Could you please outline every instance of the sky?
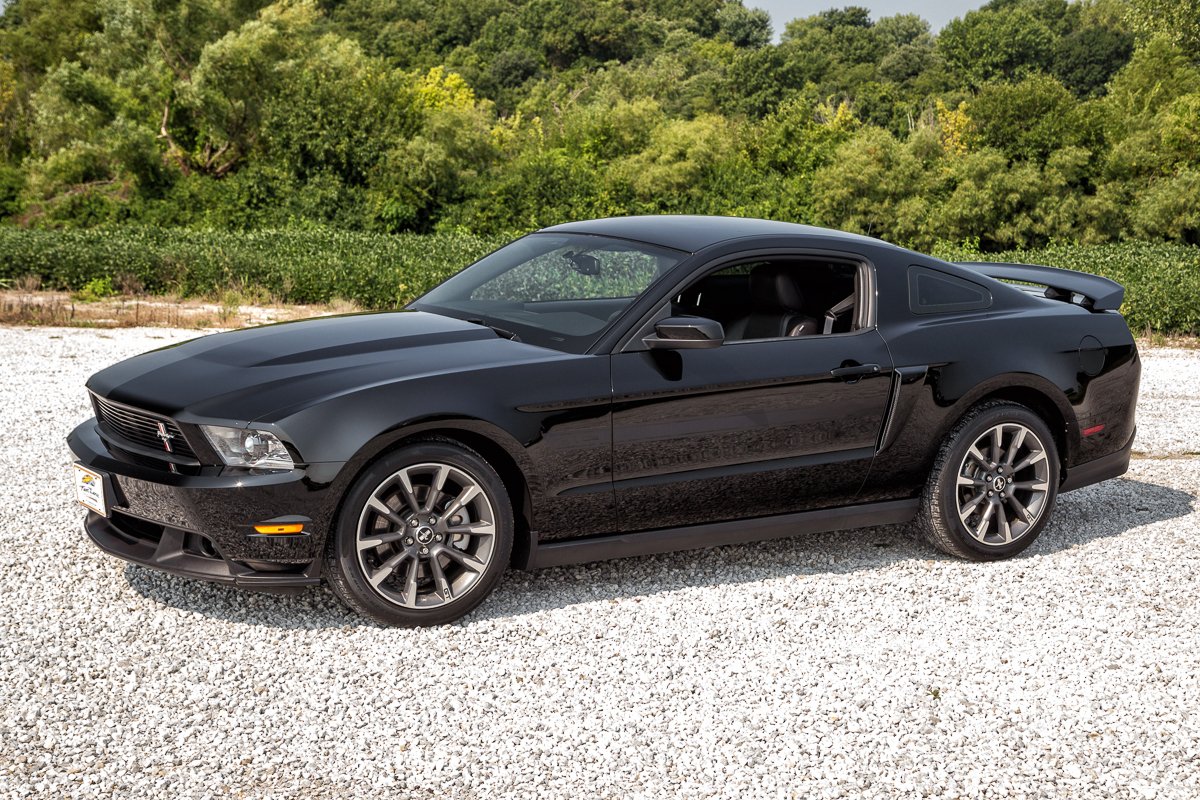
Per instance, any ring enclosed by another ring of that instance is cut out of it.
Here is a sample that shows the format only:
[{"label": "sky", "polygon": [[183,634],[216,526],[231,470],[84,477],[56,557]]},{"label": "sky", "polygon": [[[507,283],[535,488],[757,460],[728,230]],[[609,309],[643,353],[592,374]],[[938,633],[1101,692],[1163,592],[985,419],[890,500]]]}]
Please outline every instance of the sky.
[{"label": "sky", "polygon": [[[755,8],[763,8],[770,13],[776,40],[789,20],[811,15],[830,8],[838,8],[850,5],[857,5],[869,8],[873,19],[900,13],[917,13],[930,23],[935,33],[950,20],[983,5],[986,0],[943,0],[925,5],[915,4],[907,0],[744,0],[744,6]],[[0,0],[0,11],[8,4],[9,0]]]},{"label": "sky", "polygon": [[744,0],[744,6],[765,9],[770,13],[776,37],[781,33],[787,22],[795,18],[806,17],[827,9],[855,5],[870,9],[872,19],[903,13],[915,13],[927,20],[935,33],[949,21],[983,5],[985,0],[939,0],[933,3],[914,3],[909,0]]}]

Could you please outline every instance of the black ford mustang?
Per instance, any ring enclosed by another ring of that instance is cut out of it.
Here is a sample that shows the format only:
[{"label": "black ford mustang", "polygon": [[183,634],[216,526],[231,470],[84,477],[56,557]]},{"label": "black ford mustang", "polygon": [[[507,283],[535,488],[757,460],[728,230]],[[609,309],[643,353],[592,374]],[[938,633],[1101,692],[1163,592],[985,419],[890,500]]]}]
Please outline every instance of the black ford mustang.
[{"label": "black ford mustang", "polygon": [[264,590],[289,590],[327,581],[349,606],[386,623],[421,625],[455,620],[485,599],[510,563],[527,568],[914,520],[938,549],[975,561],[1009,557],[1029,546],[1047,522],[1057,493],[1120,475],[1128,469],[1141,364],[1134,342],[1120,313],[1121,286],[1096,276],[1031,265],[948,263],[872,239],[806,226],[749,219],[670,216],[609,219],[555,226],[522,238],[473,264],[401,311],[325,318],[212,335],[129,359],[97,373],[88,382],[96,415],[70,433],[78,497],[89,509],[85,529],[100,548],[119,557],[182,575]]}]

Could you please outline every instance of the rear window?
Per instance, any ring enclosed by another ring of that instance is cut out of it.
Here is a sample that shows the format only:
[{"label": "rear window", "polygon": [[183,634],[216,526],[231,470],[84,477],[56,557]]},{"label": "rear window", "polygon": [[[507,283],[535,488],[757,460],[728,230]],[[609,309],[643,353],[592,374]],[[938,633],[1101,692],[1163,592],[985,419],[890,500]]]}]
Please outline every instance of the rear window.
[{"label": "rear window", "polygon": [[908,273],[910,310],[919,314],[986,309],[992,305],[992,296],[987,288],[971,281],[926,267],[910,266]]}]

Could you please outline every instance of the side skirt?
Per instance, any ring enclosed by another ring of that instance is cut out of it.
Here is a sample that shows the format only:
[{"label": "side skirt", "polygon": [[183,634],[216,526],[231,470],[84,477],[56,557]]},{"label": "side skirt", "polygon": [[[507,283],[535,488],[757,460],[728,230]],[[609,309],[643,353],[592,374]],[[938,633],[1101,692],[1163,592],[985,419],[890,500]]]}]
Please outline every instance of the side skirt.
[{"label": "side skirt", "polygon": [[916,516],[919,500],[906,499],[774,516],[640,532],[534,544],[523,568],[533,569],[742,543],[807,534],[908,522]]}]

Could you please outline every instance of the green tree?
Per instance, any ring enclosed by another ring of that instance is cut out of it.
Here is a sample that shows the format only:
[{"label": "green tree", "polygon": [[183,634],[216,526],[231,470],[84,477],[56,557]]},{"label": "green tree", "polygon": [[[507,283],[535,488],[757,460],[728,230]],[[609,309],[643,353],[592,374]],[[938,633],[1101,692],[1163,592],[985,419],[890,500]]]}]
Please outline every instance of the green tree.
[{"label": "green tree", "polygon": [[777,108],[784,99],[802,89],[808,84],[822,80],[832,65],[827,48],[809,47],[795,41],[788,41],[779,46],[739,51],[725,73],[720,89],[719,104],[723,111],[757,118],[770,113]]},{"label": "green tree", "polygon": [[1067,88],[1080,97],[1096,96],[1102,94],[1107,83],[1119,69],[1127,63],[1133,51],[1133,37],[1128,33],[1101,26],[1087,26],[1074,31],[1058,40],[1054,50],[1052,71]]},{"label": "green tree", "polygon": [[189,80],[181,81],[176,91],[178,102],[188,113],[195,130],[195,144],[190,147],[173,135],[174,120],[170,117],[171,107],[164,108],[162,135],[169,145],[169,154],[185,173],[196,172],[221,177],[233,169],[258,146],[263,133],[263,119],[269,112],[269,101],[284,91],[287,73],[277,67],[301,56],[315,36],[318,13],[314,4],[304,2],[278,4],[267,8],[259,16],[205,47]]},{"label": "green tree", "polygon": [[731,42],[734,46],[756,48],[768,45],[772,37],[770,15],[765,10],[747,8],[739,2],[730,2],[723,5],[717,13],[718,39]]},{"label": "green tree", "polygon": [[1064,146],[1082,145],[1088,141],[1088,131],[1077,100],[1052,76],[1034,75],[1014,84],[997,83],[985,85],[971,104],[971,114],[982,143],[1003,152],[1008,158],[1044,162],[1050,153]]},{"label": "green tree", "polygon": [[989,6],[949,22],[937,38],[938,49],[952,71],[969,87],[976,88],[992,81],[1014,79],[1036,71],[1049,69],[1053,61],[1056,37],[1047,24],[1023,4],[1015,3],[1004,6]]},{"label": "green tree", "polygon": [[1193,245],[1200,244],[1200,170],[1187,166],[1175,174],[1154,180],[1137,201],[1131,216],[1133,232],[1141,237],[1182,241]]},{"label": "green tree", "polygon": [[916,14],[898,14],[880,19],[874,24],[874,29],[878,37],[889,46],[894,48],[923,43],[931,43],[930,28],[929,23]]},{"label": "green tree", "polygon": [[1155,37],[1137,49],[1129,62],[1112,80],[1105,101],[1112,133],[1117,136],[1130,131],[1146,127],[1157,113],[1182,95],[1200,91],[1200,70],[1195,67],[1180,48],[1164,37]]},{"label": "green tree", "polygon": [[468,197],[441,221],[445,227],[464,226],[472,230],[493,232],[536,229],[544,226],[594,216],[602,201],[600,194],[601,178],[584,160],[572,157],[561,149],[531,149],[521,153],[501,170],[472,185]]},{"label": "green tree", "polygon": [[1200,58],[1200,0],[1128,0],[1127,19],[1138,34],[1145,38],[1163,37],[1191,55],[1194,61]]},{"label": "green tree", "polygon": [[845,103],[833,106],[802,96],[798,96],[787,101],[756,128],[749,150],[756,168],[765,174],[779,177],[779,191],[772,192],[774,203],[771,216],[810,223],[814,218],[812,185],[817,171],[832,159],[838,147],[849,139],[861,125]]},{"label": "green tree", "polygon": [[1084,178],[1090,153],[1080,148],[1065,148],[1052,154],[1044,166],[1026,162],[1010,163],[1002,152],[989,148],[983,148],[951,162],[946,184],[949,192],[931,215],[930,227],[933,238],[954,241],[978,240],[985,249],[1008,249],[1040,246],[1055,238],[1068,234],[1079,227],[1083,213],[1081,193],[1075,188]]},{"label": "green tree", "polygon": [[0,216],[28,225],[154,224],[238,228],[330,226],[400,232],[468,227],[504,232],[581,216],[660,211],[749,214],[832,224],[919,245],[977,237],[984,248],[1034,245],[1060,236],[1098,241],[1130,235],[1192,241],[1194,175],[1200,162],[1200,75],[1184,17],[1195,0],[993,0],[934,34],[919,16],[898,15],[873,21],[864,7],[837,8],[786,23],[779,44],[771,44],[768,17],[738,0],[606,0],[582,5],[559,0],[122,0],[13,0],[0,15]]},{"label": "green tree", "polygon": [[869,126],[838,147],[829,163],[817,171],[813,184],[813,212],[816,223],[905,243],[921,243],[931,240],[927,222],[932,208],[931,191],[939,171],[940,148],[932,147],[917,148],[901,142],[885,130]]},{"label": "green tree", "polygon": [[0,51],[11,66],[16,77],[29,79],[43,74],[63,61],[77,59],[90,35],[101,29],[103,5],[92,0],[12,0],[4,5],[0,19]]}]

